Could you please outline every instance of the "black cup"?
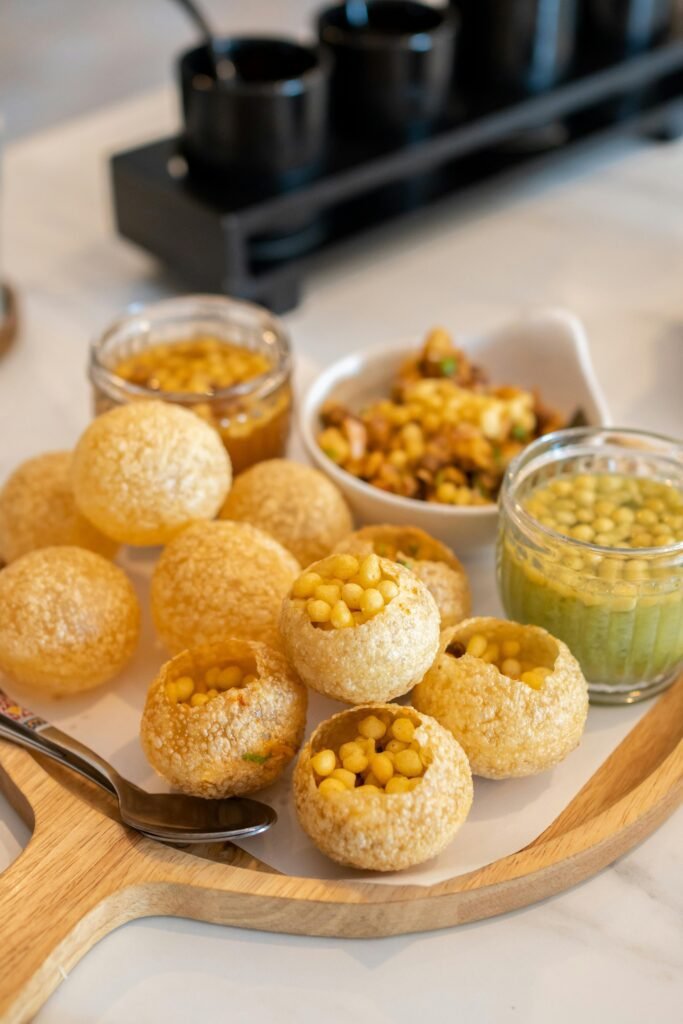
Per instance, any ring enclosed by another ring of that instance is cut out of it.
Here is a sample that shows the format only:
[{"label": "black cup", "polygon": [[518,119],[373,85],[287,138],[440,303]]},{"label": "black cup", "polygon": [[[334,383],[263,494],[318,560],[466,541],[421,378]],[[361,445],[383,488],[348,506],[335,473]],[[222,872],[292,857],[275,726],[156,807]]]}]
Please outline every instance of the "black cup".
[{"label": "black cup", "polygon": [[671,30],[674,16],[674,0],[583,0],[583,5],[586,39],[591,48],[615,59],[631,56],[646,51],[664,40]]},{"label": "black cup", "polygon": [[457,17],[447,8],[438,9],[410,0],[370,0],[366,3],[347,3],[324,10],[317,21],[320,41],[334,56],[331,89],[331,115],[335,126],[347,135],[406,141],[427,134],[446,110],[453,73]]},{"label": "black cup", "polygon": [[236,70],[235,77],[217,82],[206,45],[182,54],[179,62],[184,118],[183,149],[192,173],[204,174],[224,183],[253,190],[282,190],[301,184],[316,174],[324,156],[328,115],[329,59],[321,49],[275,38],[236,38],[219,42],[219,50],[230,58]]},{"label": "black cup", "polygon": [[460,64],[462,85],[480,92],[503,94],[512,98],[542,93],[552,88],[564,79],[571,69],[576,49],[578,17],[577,0],[453,0],[453,5],[461,16]]}]

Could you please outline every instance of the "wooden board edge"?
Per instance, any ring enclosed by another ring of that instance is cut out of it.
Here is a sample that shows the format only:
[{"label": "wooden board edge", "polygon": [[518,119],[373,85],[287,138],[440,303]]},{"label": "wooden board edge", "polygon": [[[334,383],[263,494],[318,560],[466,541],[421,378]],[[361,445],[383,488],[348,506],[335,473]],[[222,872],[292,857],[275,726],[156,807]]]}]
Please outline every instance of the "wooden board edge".
[{"label": "wooden board edge", "polygon": [[[353,939],[379,938],[440,930],[494,917],[530,906],[573,887],[606,867],[654,831],[675,808],[662,802],[619,833],[609,836],[563,860],[552,863],[536,871],[475,889],[436,893],[428,890],[404,894],[405,898],[371,902],[328,899],[329,893],[322,892],[319,899],[305,899],[295,893],[270,891],[266,897],[250,890],[222,890],[192,888],[189,900],[188,889],[183,883],[152,883],[146,887],[147,915],[173,916],[266,932]],[[379,885],[374,887],[383,890],[389,887]],[[359,883],[335,883],[339,886]],[[403,887],[414,890],[422,887]]]},{"label": "wooden board edge", "polygon": [[[649,750],[645,765],[656,767],[636,784],[637,775],[628,775],[630,788],[622,796],[624,765],[620,766],[615,790],[622,797],[609,804],[610,794],[602,794],[603,803],[585,803],[585,792],[590,785],[590,780],[546,831],[524,849],[474,871],[457,876],[430,887],[356,880],[330,881],[275,874],[276,884],[271,893],[296,890],[304,902],[308,900],[359,905],[375,905],[423,898],[425,894],[436,896],[470,890],[480,891],[495,884],[536,873],[539,868],[549,866],[576,852],[597,844],[612,831],[618,834],[624,831],[626,824],[645,816],[660,800],[666,800],[669,789],[673,791],[671,812],[681,797],[675,794],[683,771],[683,740],[674,741],[681,732],[679,711],[683,706],[683,676],[649,710],[599,768],[592,779],[604,774],[606,766],[622,763],[635,739],[652,747],[653,735],[660,736],[663,721],[666,734],[661,763]],[[234,879],[240,888],[252,895],[255,889],[247,877]],[[582,817],[571,812],[576,800],[590,812]],[[558,833],[557,821],[567,822],[565,830]],[[268,869],[263,874],[264,888],[268,889]]]},{"label": "wooden board edge", "polygon": [[[574,829],[474,871],[429,887],[359,881],[326,881],[254,871],[252,867],[220,864],[146,840],[107,820],[110,830],[114,826],[131,855],[120,886],[121,908],[135,892],[134,906],[118,922],[156,914],[186,917],[277,932],[344,937],[376,937],[443,928],[499,914],[530,904],[569,887],[610,863],[656,828],[680,803],[683,787],[683,740],[665,760],[617,803]],[[50,788],[62,788],[26,753],[13,747],[9,758],[5,752],[2,774],[8,773],[12,784],[33,793],[47,782]],[[101,813],[88,806],[88,813],[100,818]]]},{"label": "wooden board edge", "polygon": [[[490,892],[500,886],[554,871],[559,864],[590,853],[591,849],[609,849],[609,856],[614,859],[647,834],[647,822],[652,822],[650,830],[675,810],[683,795],[683,743],[662,766],[619,803],[594,819],[560,837],[555,837],[538,847],[530,847],[477,870],[431,886],[407,885],[348,880],[332,881],[255,872],[232,866],[229,875],[223,875],[219,866],[207,862],[199,871],[190,854],[178,854],[180,861],[164,856],[168,871],[160,883],[181,886],[186,885],[217,894],[221,893],[253,900],[289,901],[302,907],[308,902],[325,907],[342,906],[364,909],[431,901],[463,894]],[[597,869],[610,861],[599,862]]]}]

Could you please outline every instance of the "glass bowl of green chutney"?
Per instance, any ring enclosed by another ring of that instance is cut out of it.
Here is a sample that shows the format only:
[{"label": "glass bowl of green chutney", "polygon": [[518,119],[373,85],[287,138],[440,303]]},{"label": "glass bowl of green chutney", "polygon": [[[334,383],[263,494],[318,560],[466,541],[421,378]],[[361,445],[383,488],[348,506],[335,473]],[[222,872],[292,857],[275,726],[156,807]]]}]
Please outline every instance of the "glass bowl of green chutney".
[{"label": "glass bowl of green chutney", "polygon": [[501,489],[497,563],[499,593],[507,615],[516,622],[540,625],[566,643],[581,665],[593,703],[619,704],[640,701],[667,688],[683,670],[683,443],[672,438],[634,430],[614,428],[581,428],[554,432],[535,441],[509,466]]}]

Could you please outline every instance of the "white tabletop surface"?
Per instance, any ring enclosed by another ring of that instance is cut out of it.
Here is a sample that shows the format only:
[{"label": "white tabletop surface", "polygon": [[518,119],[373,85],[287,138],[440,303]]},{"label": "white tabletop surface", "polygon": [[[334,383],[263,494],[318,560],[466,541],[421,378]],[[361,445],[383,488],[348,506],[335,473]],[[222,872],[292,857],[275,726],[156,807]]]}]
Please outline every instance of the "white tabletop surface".
[{"label": "white tabletop surface", "polygon": [[[128,925],[106,938],[79,964],[38,1015],[38,1022],[185,1022],[191,1017],[239,1022],[411,1022],[416,1019],[567,1024],[597,1022],[679,1021],[683,992],[680,814],[638,848],[590,881],[543,903],[506,917],[438,933],[374,941],[340,941],[277,936],[157,918]],[[301,306],[286,317],[297,348],[325,364],[348,349],[421,333],[435,322],[466,331],[492,326],[531,306],[560,305],[574,310],[587,324],[595,366],[616,422],[683,436],[683,144],[652,147],[626,142],[592,147],[542,172],[525,172],[460,204],[448,203],[363,239],[320,261]],[[49,448],[70,446],[90,415],[84,369],[88,339],[127,303],[170,293],[173,287],[147,256],[115,238],[110,223],[105,154],[165,132],[175,120],[172,98],[165,91],[130,102],[17,143],[6,151],[2,233],[4,271],[21,290],[23,330],[15,349],[0,361],[0,480],[21,458]],[[16,855],[28,833],[0,800],[0,869]]]}]

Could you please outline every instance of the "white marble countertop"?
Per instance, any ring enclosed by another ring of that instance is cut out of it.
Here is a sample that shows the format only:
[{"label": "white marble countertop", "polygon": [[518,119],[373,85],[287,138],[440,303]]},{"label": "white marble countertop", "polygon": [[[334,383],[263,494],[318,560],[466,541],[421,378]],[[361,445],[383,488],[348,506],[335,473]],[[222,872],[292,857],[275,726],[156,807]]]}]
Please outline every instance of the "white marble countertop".
[{"label": "white marble countertop", "polygon": [[[597,1022],[679,1021],[683,990],[682,944],[683,882],[676,855],[680,842],[680,814],[642,845],[600,875],[565,894],[507,917],[434,934],[373,941],[339,941],[268,935],[158,918],[128,925],[104,940],[81,962],[37,1016],[39,1022],[184,1022],[191,1016],[256,1024],[277,1021],[413,1021],[418,1014],[436,1021],[458,1016],[462,1021]],[[683,436],[683,144],[649,148],[633,141],[591,147],[553,167],[512,177],[504,185],[418,215],[325,257],[307,283],[303,305],[286,317],[297,348],[325,363],[346,350],[420,333],[434,322],[469,331],[494,325],[533,305],[562,305],[574,310],[587,324],[595,367],[616,422]],[[127,303],[169,293],[173,287],[148,257],[114,237],[110,222],[105,154],[165,132],[174,120],[173,100],[166,91],[141,98],[17,143],[6,151],[2,248],[5,271],[22,293],[23,332],[14,350],[0,361],[0,480],[22,458],[47,448],[70,446],[90,413],[84,369],[88,339]],[[0,800],[0,869],[15,856],[28,833]]]}]

